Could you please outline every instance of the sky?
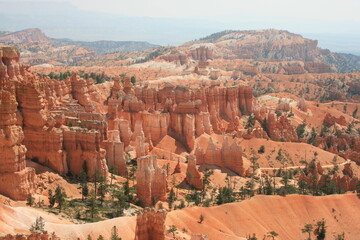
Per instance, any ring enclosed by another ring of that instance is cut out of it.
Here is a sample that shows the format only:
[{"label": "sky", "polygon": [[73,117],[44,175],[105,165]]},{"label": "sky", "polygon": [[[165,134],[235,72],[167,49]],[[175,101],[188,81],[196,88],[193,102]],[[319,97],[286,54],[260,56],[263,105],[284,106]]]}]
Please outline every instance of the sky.
[{"label": "sky", "polygon": [[318,39],[320,46],[331,48],[336,51],[360,52],[360,0],[236,0],[150,0],[50,0],[0,0],[0,30],[20,30],[28,26],[39,27],[52,37],[65,37],[77,40],[99,40],[104,37],[108,40],[143,40],[162,45],[179,45],[186,41],[196,39],[215,32],[227,29],[243,30],[276,28],[288,30],[292,32],[301,34],[306,37]]},{"label": "sky", "polygon": [[[222,1],[209,0],[130,0],[51,0],[58,2],[68,2],[83,10],[99,11],[107,13],[114,13],[129,16],[139,16],[175,18],[200,17],[214,17],[232,15],[246,14],[250,13],[259,16],[270,16],[297,17],[301,19],[323,20],[334,21],[359,21],[360,1],[356,0],[271,0],[220,0]],[[29,2],[47,2],[50,0],[25,0]],[[21,3],[23,0],[14,0]]]}]

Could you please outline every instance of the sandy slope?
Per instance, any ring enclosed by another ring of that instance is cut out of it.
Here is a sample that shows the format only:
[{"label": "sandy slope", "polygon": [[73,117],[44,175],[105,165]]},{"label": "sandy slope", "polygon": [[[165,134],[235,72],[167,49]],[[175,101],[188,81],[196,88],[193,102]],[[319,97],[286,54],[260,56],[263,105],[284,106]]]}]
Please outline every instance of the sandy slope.
[{"label": "sandy slope", "polygon": [[[317,158],[321,165],[331,165],[335,154],[325,151],[321,149],[305,143],[279,142],[263,139],[253,138],[249,140],[245,140],[241,141],[241,145],[246,156],[250,157],[251,148],[257,151],[263,144],[265,148],[265,153],[259,155],[259,161],[260,167],[264,168],[269,167],[279,167],[282,165],[276,159],[279,149],[282,149],[285,156],[289,159],[288,166],[301,166],[301,160],[305,160],[308,162],[314,158],[314,153],[317,152],[318,154]],[[345,162],[346,160],[338,156],[338,164]]]},{"label": "sandy slope", "polygon": [[[319,197],[292,195],[286,197],[274,196],[257,196],[249,200],[238,203],[228,204],[210,208],[194,207],[176,211],[169,213],[166,223],[169,225],[174,224],[181,230],[184,226],[189,232],[198,233],[205,233],[209,235],[210,239],[240,239],[250,233],[256,233],[261,240],[263,235],[270,231],[276,231],[279,235],[279,239],[293,240],[304,239],[305,235],[301,233],[301,228],[307,223],[313,223],[324,218],[328,227],[328,239],[333,239],[332,234],[345,232],[346,239],[351,240],[359,239],[360,229],[360,200],[358,196],[354,194],[338,195]],[[205,217],[202,224],[197,223],[201,214]]]},{"label": "sandy slope", "polygon": [[[249,200],[209,208],[195,207],[169,212],[166,222],[167,226],[174,224],[178,230],[178,237],[182,236],[189,240],[190,233],[206,233],[210,239],[235,240],[241,239],[250,233],[256,233],[259,238],[270,231],[276,231],[279,235],[279,239],[302,239],[306,236],[301,232],[301,228],[307,223],[315,223],[323,218],[326,220],[328,239],[333,239],[333,234],[345,232],[346,240],[357,240],[360,233],[360,198],[354,194],[348,194],[319,197],[292,195],[286,197],[274,196],[257,196]],[[110,235],[111,228],[115,225],[119,228],[119,235],[126,240],[134,239],[135,217],[127,217],[117,218],[96,223],[76,225],[60,219],[56,216],[28,208],[16,208],[0,205],[0,233],[26,232],[30,225],[39,214],[44,217],[46,224],[46,229],[51,232],[55,231],[62,239],[84,239],[89,234],[95,237],[101,234],[106,238]],[[201,214],[205,217],[202,224],[197,223]],[[184,228],[188,231],[182,234]]]}]

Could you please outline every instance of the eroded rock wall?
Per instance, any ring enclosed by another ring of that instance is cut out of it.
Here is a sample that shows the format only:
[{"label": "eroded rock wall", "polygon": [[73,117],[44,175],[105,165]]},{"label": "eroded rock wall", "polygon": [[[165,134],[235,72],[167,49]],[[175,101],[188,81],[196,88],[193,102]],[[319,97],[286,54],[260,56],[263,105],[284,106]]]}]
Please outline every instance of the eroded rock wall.
[{"label": "eroded rock wall", "polygon": [[16,86],[17,82],[22,80],[20,73],[25,71],[23,66],[19,63],[19,51],[12,47],[0,46],[0,103],[0,150],[1,154],[0,161],[0,194],[2,194],[16,200],[24,200],[32,194],[35,188],[35,170],[31,168],[26,168],[25,156],[27,149],[22,143],[24,138],[24,133],[21,126],[22,122],[21,114],[19,114],[18,107],[18,103],[16,97]]},{"label": "eroded rock wall", "polygon": [[167,188],[166,171],[160,168],[157,164],[156,156],[152,155],[141,157],[137,159],[137,170],[136,174],[137,188],[137,196],[141,202],[142,206],[147,206],[145,207],[151,206],[159,200],[163,201],[167,200],[166,196]]},{"label": "eroded rock wall", "polygon": [[165,240],[165,234],[166,230],[165,227],[165,223],[167,212],[164,210],[157,210],[146,208],[145,208],[143,213],[138,215],[136,221],[135,240]]}]

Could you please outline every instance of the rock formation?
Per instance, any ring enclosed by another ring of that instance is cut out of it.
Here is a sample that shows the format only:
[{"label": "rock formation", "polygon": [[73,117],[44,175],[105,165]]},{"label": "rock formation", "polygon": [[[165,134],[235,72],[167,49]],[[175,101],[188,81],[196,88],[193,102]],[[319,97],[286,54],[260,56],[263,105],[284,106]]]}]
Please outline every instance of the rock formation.
[{"label": "rock formation", "polygon": [[188,156],[187,161],[188,159],[187,166],[186,177],[186,181],[191,185],[198,189],[202,189],[203,187],[203,177],[202,175],[197,168],[196,164],[196,157],[192,154]]},{"label": "rock formation", "polygon": [[347,123],[344,116],[339,116],[341,117],[337,118],[328,113],[325,116],[325,117],[323,121],[324,125],[328,127],[332,126],[336,123],[341,125],[346,127]]},{"label": "rock formation", "polygon": [[244,170],[242,156],[242,149],[240,145],[236,141],[230,142],[227,136],[225,136],[220,148],[215,144],[213,139],[211,136],[206,147],[202,146],[199,144],[194,151],[198,164],[207,164],[214,165],[227,168],[242,176],[244,175]]},{"label": "rock formation", "polygon": [[0,237],[0,240],[57,240],[58,238],[55,233],[51,234],[51,235],[46,232],[44,233],[33,233],[27,236],[21,235],[22,234],[16,235],[11,235],[9,234],[3,237]]},{"label": "rock formation", "polygon": [[[336,173],[332,175],[331,179],[335,185],[337,193],[338,192],[354,191],[360,182],[358,178],[352,176],[352,169],[350,164],[345,164],[343,171],[344,175],[342,176]],[[307,184],[314,185],[318,188],[325,188],[329,183],[329,179],[326,178],[324,171],[320,164],[320,163],[311,162],[306,175],[303,173],[299,176],[299,181],[304,180]]]},{"label": "rock formation", "polygon": [[177,165],[175,167],[173,174],[177,173],[181,173],[180,159],[179,158]]},{"label": "rock formation", "polygon": [[142,206],[151,206],[157,202],[158,200],[163,201],[167,201],[166,195],[167,189],[166,170],[160,169],[157,163],[156,156],[152,155],[141,157],[137,159],[137,170],[136,174],[137,188],[137,196],[141,202]]},{"label": "rock formation", "polygon": [[298,137],[293,126],[290,123],[286,116],[280,116],[278,119],[275,114],[270,113],[268,116],[267,121],[267,132],[272,140],[279,141],[288,141],[293,142],[298,140]]},{"label": "rock formation", "polygon": [[[128,83],[122,87],[118,79],[116,79],[112,88],[110,97],[107,99],[108,104],[109,130],[118,130],[120,134],[120,139],[124,144],[125,148],[130,146],[137,147],[130,141],[135,141],[137,136],[144,135],[145,139],[138,140],[149,144],[149,150],[158,143],[164,136],[169,135],[181,142],[186,146],[189,152],[193,150],[195,146],[195,138],[204,133],[210,134],[214,132],[220,134],[225,133],[226,129],[221,120],[225,117],[228,122],[238,121],[239,116],[252,112],[252,102],[253,97],[251,88],[245,87],[222,87],[216,86],[206,87],[199,89],[190,89],[182,85],[176,87],[169,84],[159,90],[152,88],[134,88]],[[143,125],[140,131],[139,124]],[[142,152],[139,156],[143,156]]]},{"label": "rock formation", "polygon": [[161,209],[159,210],[145,208],[143,213],[138,215],[136,221],[135,240],[165,240],[165,233],[166,231],[165,226],[165,222],[167,213],[166,211]]},{"label": "rock formation", "polygon": [[27,149],[22,143],[24,135],[21,125],[22,118],[18,111],[18,103],[16,97],[16,82],[22,80],[20,73],[25,71],[24,66],[19,64],[19,51],[15,48],[4,46],[0,46],[0,103],[0,151],[2,156],[0,162],[0,193],[13,199],[18,200],[24,200],[33,193],[35,186],[35,171],[31,168],[26,168],[25,156]]},{"label": "rock formation", "polygon": [[190,49],[190,53],[191,57],[195,60],[204,61],[208,60],[213,59],[213,50],[205,46],[200,46],[196,47],[192,47],[194,48]]},{"label": "rock formation", "polygon": [[[99,110],[95,102],[100,101],[92,82],[81,79],[76,75],[61,82],[47,78],[41,78],[30,72],[27,67],[19,64],[19,53],[16,49],[8,47],[1,47],[1,59],[0,72],[1,94],[2,98],[6,98],[1,105],[3,122],[1,126],[5,129],[3,136],[9,140],[1,141],[1,147],[6,148],[11,147],[13,153],[9,155],[9,161],[12,157],[17,164],[13,165],[14,170],[4,169],[4,173],[8,179],[11,172],[19,172],[12,184],[30,184],[35,176],[34,172],[29,169],[25,169],[25,157],[49,167],[61,174],[71,172],[76,175],[80,173],[84,161],[88,162],[89,176],[97,170],[106,176],[108,172],[105,157],[107,152],[101,147],[105,145],[114,152],[112,148],[104,142],[114,141],[114,146],[120,149],[114,150],[121,153],[122,145],[116,144],[118,139],[108,140],[107,126],[104,116],[98,113],[91,113],[95,109]],[[29,186],[27,190],[16,197],[26,198],[33,186]],[[120,163],[123,156],[119,156],[117,162],[119,168],[123,168]],[[21,192],[25,186],[13,187]],[[0,164],[5,166],[9,163],[5,161]],[[5,195],[14,197],[6,192]],[[21,172],[25,173],[19,176]],[[20,181],[24,183],[16,183]]]},{"label": "rock formation", "polygon": [[301,98],[298,103],[297,106],[301,111],[307,112],[307,103],[304,98]]}]

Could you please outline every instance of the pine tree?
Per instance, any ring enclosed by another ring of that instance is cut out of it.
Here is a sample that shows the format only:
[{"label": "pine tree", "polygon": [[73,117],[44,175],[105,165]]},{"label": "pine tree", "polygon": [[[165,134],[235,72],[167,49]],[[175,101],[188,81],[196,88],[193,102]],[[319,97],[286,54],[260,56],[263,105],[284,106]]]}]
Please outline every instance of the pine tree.
[{"label": "pine tree", "polygon": [[48,196],[49,194],[48,198],[49,202],[49,207],[51,208],[55,205],[56,199],[55,200],[55,195],[53,195],[53,193],[51,189],[49,190],[48,191]]},{"label": "pine tree", "polygon": [[316,227],[314,232],[317,237],[317,240],[324,240],[326,236],[326,228],[325,221],[323,218],[322,220],[317,222]]},{"label": "pine tree", "polygon": [[[82,196],[82,202],[86,196],[88,196],[89,189],[88,187],[87,178],[87,174],[85,170],[83,169],[85,168],[83,168],[80,173],[79,178],[80,184],[80,188]],[[85,161],[84,163],[86,163]]]},{"label": "pine tree", "polygon": [[30,230],[30,232],[42,233],[46,230],[44,230],[45,224],[44,220],[41,216],[37,218],[36,219],[36,220],[34,224],[32,225],[31,226],[29,230]]},{"label": "pine tree", "polygon": [[124,210],[128,207],[129,207],[129,203],[127,201],[127,197],[121,189],[120,191],[116,191],[115,196],[117,199],[117,200],[113,202],[113,206],[115,211],[114,212],[114,217],[118,217],[123,215]]},{"label": "pine tree", "polygon": [[276,238],[279,234],[274,231],[272,231],[268,233],[268,237],[270,237],[274,240],[275,240],[275,236]]},{"label": "pine tree", "polygon": [[30,206],[31,208],[33,206],[35,198],[30,195],[27,199],[27,201],[26,205]]},{"label": "pine tree", "polygon": [[103,204],[105,196],[108,190],[108,187],[106,182],[106,178],[103,176],[99,176],[98,183],[99,181],[98,194],[100,197],[101,205]]},{"label": "pine tree", "polygon": [[300,230],[304,233],[308,233],[308,239],[306,240],[311,240],[311,233],[313,229],[313,228],[312,224],[306,224],[303,229]]},{"label": "pine tree", "polygon": [[110,240],[121,240],[121,238],[119,238],[118,233],[117,227],[115,226],[114,225],[111,231],[111,235]]},{"label": "pine tree", "polygon": [[98,212],[98,207],[96,201],[96,197],[93,191],[91,194],[91,196],[89,200],[88,207],[89,207],[87,211],[88,212],[89,212],[91,216],[91,220],[94,221],[94,219]]},{"label": "pine tree", "polygon": [[55,191],[55,200],[58,204],[59,212],[63,211],[62,210],[63,205],[64,206],[66,199],[67,196],[64,190],[64,189],[59,186],[58,186]]},{"label": "pine tree", "polygon": [[174,202],[176,198],[175,193],[173,188],[171,188],[168,199],[169,209],[172,209],[173,202]]},{"label": "pine tree", "polygon": [[258,161],[259,157],[253,148],[251,148],[251,155],[250,159],[251,163],[251,167],[253,171],[252,174],[254,178],[255,175],[255,170],[259,168],[259,165],[257,161]]},{"label": "pine tree", "polygon": [[173,234],[173,238],[175,239],[175,234],[177,231],[177,229],[175,225],[171,225],[168,230],[168,232]]}]

